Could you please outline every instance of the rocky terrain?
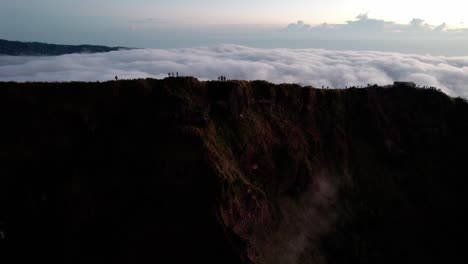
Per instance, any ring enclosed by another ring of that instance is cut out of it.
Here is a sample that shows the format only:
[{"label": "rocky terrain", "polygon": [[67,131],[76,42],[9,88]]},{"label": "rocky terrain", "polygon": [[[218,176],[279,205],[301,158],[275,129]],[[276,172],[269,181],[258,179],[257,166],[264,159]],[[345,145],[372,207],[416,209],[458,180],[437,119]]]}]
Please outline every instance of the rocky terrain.
[{"label": "rocky terrain", "polygon": [[420,89],[403,85],[336,90],[318,89],[290,84],[275,85],[262,81],[201,82],[193,78],[167,78],[95,83],[0,83],[0,254],[2,263],[360,263],[460,263],[464,258],[468,238],[467,219],[468,177],[466,162],[468,143],[468,105],[464,99],[450,97],[434,89]]}]

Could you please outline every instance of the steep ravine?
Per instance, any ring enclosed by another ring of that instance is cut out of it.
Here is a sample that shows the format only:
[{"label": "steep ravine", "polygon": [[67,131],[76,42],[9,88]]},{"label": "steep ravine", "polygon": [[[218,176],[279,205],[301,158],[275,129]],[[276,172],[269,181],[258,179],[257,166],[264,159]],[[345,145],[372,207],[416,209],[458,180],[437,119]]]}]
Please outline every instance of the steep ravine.
[{"label": "steep ravine", "polygon": [[468,144],[468,105],[463,99],[455,99],[435,90],[419,89],[402,86],[338,90],[316,89],[294,85],[275,85],[261,81],[202,82],[192,78],[169,78],[96,83],[0,83],[0,254],[8,263],[265,263],[461,263],[467,243],[468,177],[466,163]]}]

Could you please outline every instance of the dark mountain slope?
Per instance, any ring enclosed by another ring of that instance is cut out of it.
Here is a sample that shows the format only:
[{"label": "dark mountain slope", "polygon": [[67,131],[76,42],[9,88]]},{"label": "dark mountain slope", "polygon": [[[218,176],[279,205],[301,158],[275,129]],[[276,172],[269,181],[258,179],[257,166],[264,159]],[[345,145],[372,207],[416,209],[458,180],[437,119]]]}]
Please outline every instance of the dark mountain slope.
[{"label": "dark mountain slope", "polygon": [[468,145],[468,105],[464,100],[451,98],[437,91],[403,87],[336,90],[322,90],[289,85],[274,85],[263,81],[201,82],[192,78],[172,78],[163,80],[143,80],[97,83],[0,83],[0,225],[2,258],[17,263],[36,261],[64,263],[395,263],[454,263],[463,258],[467,237],[468,182],[465,162]]},{"label": "dark mountain slope", "polygon": [[23,56],[53,56],[66,54],[79,53],[95,53],[115,51],[120,50],[126,48],[118,47],[111,47],[91,45],[64,45],[50,44],[35,42],[26,42],[12,41],[4,40],[0,39],[0,55]]}]

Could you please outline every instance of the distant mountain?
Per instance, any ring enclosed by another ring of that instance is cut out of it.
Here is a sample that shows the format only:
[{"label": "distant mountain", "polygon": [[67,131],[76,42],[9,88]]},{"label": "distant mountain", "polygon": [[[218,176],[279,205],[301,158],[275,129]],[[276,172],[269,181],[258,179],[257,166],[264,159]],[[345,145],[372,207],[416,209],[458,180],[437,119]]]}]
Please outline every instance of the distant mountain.
[{"label": "distant mountain", "polygon": [[117,47],[111,47],[91,45],[64,45],[50,44],[35,42],[28,42],[12,41],[4,40],[0,39],[0,55],[7,55],[18,56],[22,55],[39,56],[50,56],[67,54],[78,53],[92,53],[107,52],[119,50],[129,48]]}]

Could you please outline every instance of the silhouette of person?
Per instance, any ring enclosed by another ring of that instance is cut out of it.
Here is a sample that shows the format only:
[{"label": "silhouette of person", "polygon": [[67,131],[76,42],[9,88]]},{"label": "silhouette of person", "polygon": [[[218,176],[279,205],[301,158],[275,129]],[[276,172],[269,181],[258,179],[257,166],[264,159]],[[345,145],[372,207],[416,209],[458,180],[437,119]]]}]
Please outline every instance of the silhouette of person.
[{"label": "silhouette of person", "polygon": [[168,75],[169,79],[171,77],[171,73],[169,71]]},{"label": "silhouette of person", "polygon": [[117,81],[118,80],[118,76],[115,76],[115,80]]},{"label": "silhouette of person", "polygon": [[179,75],[177,71],[176,73],[176,77],[179,77]]}]

